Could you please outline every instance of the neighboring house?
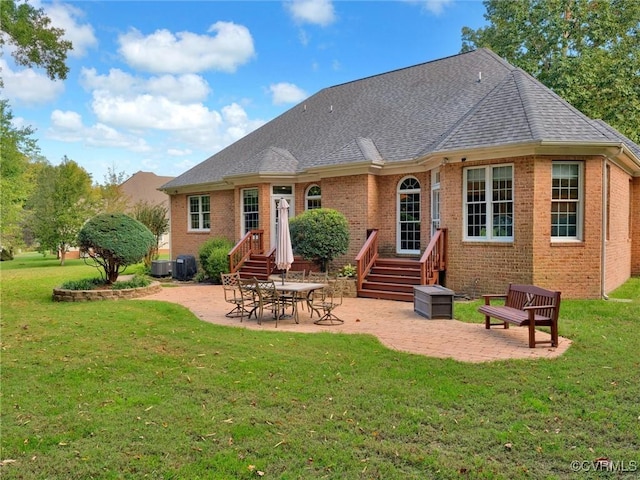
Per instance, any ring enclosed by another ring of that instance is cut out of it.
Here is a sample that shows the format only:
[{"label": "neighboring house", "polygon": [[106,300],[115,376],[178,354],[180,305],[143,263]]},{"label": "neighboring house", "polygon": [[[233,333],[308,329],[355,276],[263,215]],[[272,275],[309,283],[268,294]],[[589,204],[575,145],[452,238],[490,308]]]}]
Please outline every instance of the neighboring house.
[{"label": "neighboring house", "polygon": [[[159,176],[151,172],[138,171],[121,184],[120,187],[123,193],[128,199],[128,207],[130,210],[138,203],[145,202],[151,205],[163,205],[169,208],[169,198],[163,191],[159,190],[160,187],[173,179],[175,177],[165,176]],[[166,234],[161,237],[160,244],[160,251],[165,253],[170,251],[170,234]]]},{"label": "neighboring house", "polygon": [[199,245],[210,237],[225,236],[236,242],[251,229],[262,229],[268,244],[274,243],[276,201],[286,197],[294,215],[318,206],[339,210],[347,216],[351,228],[350,250],[337,263],[352,263],[371,229],[378,229],[380,256],[420,257],[436,228],[448,229],[446,286],[459,293],[479,294],[504,292],[508,283],[531,283],[561,291],[564,297],[599,298],[619,286],[632,275],[640,275],[640,147],[603,122],[590,119],[526,73],[486,49],[481,49],[323,89],[298,105],[161,187],[171,201],[172,255],[197,253]]}]

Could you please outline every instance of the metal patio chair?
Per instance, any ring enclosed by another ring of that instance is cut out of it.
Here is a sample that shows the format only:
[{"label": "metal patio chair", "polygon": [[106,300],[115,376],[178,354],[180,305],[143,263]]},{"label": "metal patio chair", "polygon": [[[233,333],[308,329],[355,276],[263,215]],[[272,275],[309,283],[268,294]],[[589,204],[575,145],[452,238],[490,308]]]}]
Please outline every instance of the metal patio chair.
[{"label": "metal patio chair", "polygon": [[241,294],[239,284],[240,276],[238,272],[233,273],[220,273],[224,293],[225,301],[230,304],[234,305],[234,308],[224,315],[230,318],[243,317],[244,301]]},{"label": "metal patio chair", "polygon": [[334,314],[334,310],[342,305],[346,283],[346,279],[343,277],[338,277],[322,290],[322,295],[319,301],[314,301],[313,306],[315,309],[322,310],[322,316],[313,323],[323,325],[335,325],[342,324],[345,322]]}]

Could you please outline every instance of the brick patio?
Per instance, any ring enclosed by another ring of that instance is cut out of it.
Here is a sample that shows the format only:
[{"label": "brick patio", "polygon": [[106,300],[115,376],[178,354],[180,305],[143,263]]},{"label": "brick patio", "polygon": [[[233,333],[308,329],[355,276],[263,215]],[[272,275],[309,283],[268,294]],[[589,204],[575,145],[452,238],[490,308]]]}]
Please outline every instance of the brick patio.
[{"label": "brick patio", "polygon": [[[465,362],[481,362],[511,359],[525,359],[554,358],[563,354],[571,344],[570,340],[560,337],[558,347],[554,348],[544,345],[531,350],[528,346],[527,328],[521,327],[512,327],[507,330],[495,327],[487,331],[482,324],[473,324],[452,320],[428,320],[413,312],[413,303],[361,298],[345,298],[343,305],[336,310],[337,315],[344,320],[344,325],[326,326],[314,325],[306,310],[300,310],[300,324],[295,324],[292,318],[278,321],[277,331],[289,331],[303,333],[313,333],[323,331],[348,334],[357,333],[374,335],[387,347],[400,351],[439,358],[450,358]],[[163,288],[160,292],[149,295],[143,300],[161,300],[183,305],[204,321],[221,325],[262,330],[276,330],[274,321],[263,320],[262,325],[258,325],[255,319],[245,320],[241,323],[239,318],[228,318],[224,315],[233,307],[224,301],[224,294],[221,286],[188,284]],[[546,332],[540,332],[536,335],[539,340],[550,337]]]}]

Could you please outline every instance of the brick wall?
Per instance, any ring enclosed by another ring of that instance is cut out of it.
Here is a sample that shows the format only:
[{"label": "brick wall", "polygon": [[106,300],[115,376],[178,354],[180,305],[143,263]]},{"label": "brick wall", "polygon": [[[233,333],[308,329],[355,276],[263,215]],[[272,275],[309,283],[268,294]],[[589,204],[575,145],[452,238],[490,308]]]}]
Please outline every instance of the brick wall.
[{"label": "brick wall", "polygon": [[[170,196],[171,234],[171,258],[175,259],[178,255],[193,255],[197,258],[200,245],[210,238],[217,237],[224,237],[232,241],[237,241],[235,233],[237,216],[230,215],[234,210],[234,193],[231,189],[227,191],[205,192],[186,195],[174,195]],[[188,232],[188,196],[210,194],[211,208],[211,228],[209,232]]]},{"label": "brick wall", "polygon": [[630,218],[631,194],[631,177],[616,165],[609,163],[608,167],[609,187],[608,191],[609,207],[607,212],[609,228],[606,243],[606,261],[605,294],[610,292],[624,283],[631,276],[631,243]]},{"label": "brick wall", "polygon": [[369,227],[367,223],[370,207],[368,195],[369,195],[370,181],[369,175],[359,175],[331,178],[324,178],[320,184],[322,192],[322,208],[331,208],[343,213],[349,222],[350,234],[349,248],[347,254],[334,260],[332,268],[337,268],[346,263],[353,263],[356,256],[366,239],[366,232]]},{"label": "brick wall", "polygon": [[631,241],[631,274],[635,276],[640,276],[640,177],[636,177],[631,180],[631,191],[632,199],[630,209],[630,225],[632,238]]},{"label": "brick wall", "polygon": [[[463,170],[469,163],[454,163],[441,166],[441,226],[448,229],[448,267],[445,285],[458,293],[476,295],[505,291],[508,283],[533,283],[546,288],[561,290],[564,297],[597,298],[601,292],[602,179],[603,163],[601,157],[570,157],[561,159],[584,161],[584,184],[585,200],[584,241],[561,243],[550,241],[551,172],[552,162],[556,157],[531,156],[483,162],[474,162],[474,166],[505,163],[514,164],[514,243],[463,241]],[[335,209],[345,214],[351,229],[349,252],[332,263],[334,270],[347,263],[354,263],[355,257],[364,243],[368,229],[377,228],[380,233],[380,254],[394,256],[396,251],[396,205],[398,184],[407,175],[356,175],[323,179],[317,182],[322,188],[322,207]],[[626,280],[630,273],[640,274],[640,178],[633,179],[611,164],[611,226],[607,248],[607,269],[606,288],[610,290]],[[226,191],[211,192],[212,228],[208,233],[187,232],[187,195],[171,196],[173,259],[179,254],[196,254],[200,244],[210,237],[222,235],[236,242],[241,237],[241,187]],[[424,252],[430,238],[430,172],[422,171],[415,174],[422,187],[422,214],[421,247]],[[270,183],[245,186],[259,188],[260,228],[265,231],[265,246],[271,245]],[[302,213],[305,207],[304,194],[310,182],[295,184],[295,215]]]},{"label": "brick wall", "polygon": [[552,158],[540,158],[536,165],[536,208],[534,212],[534,221],[536,236],[534,259],[535,267],[534,282],[542,287],[561,291],[564,298],[599,298],[601,290],[602,175],[602,158],[565,157],[561,160],[578,160],[584,162],[584,222],[583,241],[575,242],[550,242],[550,221]]},{"label": "brick wall", "polygon": [[[531,283],[533,266],[532,253],[533,226],[530,219],[534,205],[532,199],[534,162],[532,158],[523,158],[514,163],[514,243],[464,241],[463,194],[463,170],[467,165],[463,163],[449,164],[441,167],[441,226],[448,228],[448,265],[445,285],[458,293],[463,293],[474,297],[484,293],[499,293],[505,291],[508,283]],[[513,163],[515,159],[506,159],[499,162],[474,162],[473,166]]]},{"label": "brick wall", "polygon": [[[400,184],[408,175],[389,175],[377,177],[376,195],[370,197],[371,210],[376,214],[369,217],[369,228],[377,228],[379,232],[379,251],[382,256],[396,256],[397,246],[397,191]],[[417,172],[409,176],[415,177],[420,182],[421,192],[421,249],[423,250],[427,247],[430,237],[430,204],[431,188],[429,172]]]}]

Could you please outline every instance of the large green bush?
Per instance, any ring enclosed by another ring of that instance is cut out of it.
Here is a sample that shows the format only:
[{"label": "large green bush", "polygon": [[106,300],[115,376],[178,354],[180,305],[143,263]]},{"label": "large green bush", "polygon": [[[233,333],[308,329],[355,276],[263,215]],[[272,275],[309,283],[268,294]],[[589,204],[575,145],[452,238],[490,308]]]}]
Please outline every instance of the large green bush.
[{"label": "large green bush", "polygon": [[125,270],[127,266],[140,262],[155,244],[155,237],[142,223],[122,213],[101,214],[94,217],[84,224],[78,235],[78,244],[82,250],[87,252],[88,258],[93,261],[96,268],[103,270],[107,284],[111,284],[117,280],[119,273]]},{"label": "large green bush", "polygon": [[291,219],[290,224],[291,239],[294,253],[301,255],[304,259],[316,261],[320,266],[322,271],[326,271],[329,264],[333,259],[347,252],[349,244],[349,226],[346,218],[342,213],[332,209],[321,208],[307,211]]},{"label": "large green bush", "polygon": [[203,270],[207,279],[214,283],[221,283],[220,273],[229,273],[229,267],[228,254],[235,244],[223,237],[215,237],[204,242],[199,249],[199,261],[201,269]]}]

